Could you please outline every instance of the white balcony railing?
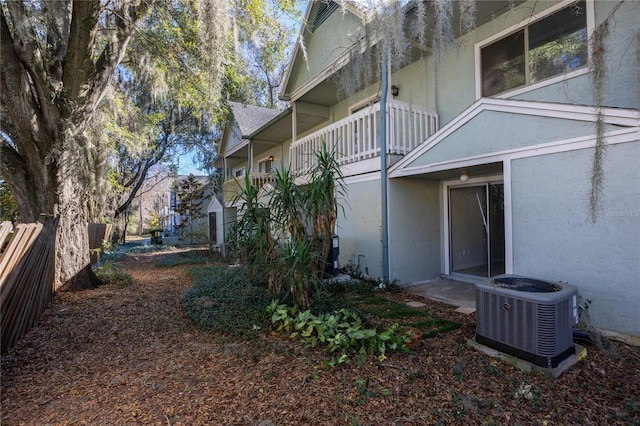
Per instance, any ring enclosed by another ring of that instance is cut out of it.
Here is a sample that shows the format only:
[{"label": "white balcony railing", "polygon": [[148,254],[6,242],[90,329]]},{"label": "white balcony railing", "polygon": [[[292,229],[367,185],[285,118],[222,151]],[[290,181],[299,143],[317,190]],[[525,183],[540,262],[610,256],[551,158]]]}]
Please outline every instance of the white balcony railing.
[{"label": "white balcony railing", "polygon": [[[231,203],[235,201],[239,195],[246,187],[245,175],[227,180],[223,184],[223,198],[225,203]],[[273,173],[249,173],[250,181],[252,185],[258,188],[262,188],[267,183],[276,181]]]},{"label": "white balcony railing", "polygon": [[[380,103],[376,103],[343,119],[329,125],[320,130],[298,140],[290,146],[291,167],[295,171],[303,172],[309,169],[315,160],[315,153],[321,149],[323,143],[327,144],[329,151],[333,152],[338,163],[342,165],[380,156]],[[387,127],[387,154],[406,154],[423,142],[437,130],[438,124],[438,117],[436,112],[430,109],[394,100],[388,102]]]}]

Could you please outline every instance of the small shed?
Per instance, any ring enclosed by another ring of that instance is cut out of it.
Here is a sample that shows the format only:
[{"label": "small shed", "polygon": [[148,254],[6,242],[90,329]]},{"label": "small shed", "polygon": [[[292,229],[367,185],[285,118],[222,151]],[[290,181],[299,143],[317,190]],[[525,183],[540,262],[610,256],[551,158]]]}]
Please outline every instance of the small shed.
[{"label": "small shed", "polygon": [[211,247],[219,247],[224,243],[223,216],[223,208],[220,202],[215,195],[213,195],[207,209],[208,213],[209,235],[209,243]]}]

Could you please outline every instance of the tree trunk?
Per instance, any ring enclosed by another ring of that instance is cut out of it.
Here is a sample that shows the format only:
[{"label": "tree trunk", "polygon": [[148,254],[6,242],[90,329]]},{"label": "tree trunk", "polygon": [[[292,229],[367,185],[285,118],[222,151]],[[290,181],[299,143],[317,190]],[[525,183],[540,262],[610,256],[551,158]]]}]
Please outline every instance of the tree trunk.
[{"label": "tree trunk", "polygon": [[[58,180],[58,189],[57,212],[60,216],[56,246],[56,262],[55,289],[80,290],[96,287],[100,282],[92,270],[90,264],[90,253],[88,229],[88,200],[89,194],[87,176],[83,173],[73,173],[71,169],[81,166],[80,170],[87,170],[90,165],[85,163],[86,158],[73,158],[73,150],[68,149],[63,153]],[[79,143],[75,139],[72,143]]]},{"label": "tree trunk", "polygon": [[[58,2],[45,2],[48,20],[34,24],[31,12],[39,6],[39,2],[4,1],[0,10],[0,92],[0,110],[0,172],[17,197],[23,220],[34,221],[41,213],[60,215],[56,248],[55,288],[81,289],[94,287],[99,282],[91,270],[88,233],[90,191],[100,196],[104,177],[104,147],[86,138],[87,127],[94,124],[95,113],[108,88],[115,69],[122,60],[131,37],[153,5],[153,1],[102,3],[98,0]],[[97,213],[103,209],[101,200],[93,200]],[[42,43],[43,33],[52,38]]]}]

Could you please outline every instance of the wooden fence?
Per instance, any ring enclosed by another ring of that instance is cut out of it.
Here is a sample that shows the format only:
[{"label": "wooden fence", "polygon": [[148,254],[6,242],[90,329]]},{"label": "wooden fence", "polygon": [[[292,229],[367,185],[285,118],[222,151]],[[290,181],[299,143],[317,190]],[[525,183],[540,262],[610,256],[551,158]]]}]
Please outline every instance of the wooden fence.
[{"label": "wooden fence", "polygon": [[[43,224],[21,224],[17,226],[7,246],[0,256],[0,304],[1,352],[5,352],[34,325],[48,304],[54,292],[55,243],[58,220],[54,219]],[[0,227],[0,244],[3,244],[11,230],[11,224],[4,221]]]},{"label": "wooden fence", "polygon": [[[54,290],[55,242],[58,220],[57,219],[44,223],[20,224],[14,229],[10,221],[0,223],[0,306],[1,352],[5,352],[10,348],[35,324],[53,296]],[[91,253],[91,263],[99,261],[102,251],[102,241],[109,238],[111,230],[111,224],[89,224],[89,242]],[[11,238],[4,249],[6,240],[13,231]]]},{"label": "wooden fence", "polygon": [[100,259],[103,249],[103,240],[109,240],[111,232],[112,224],[94,223],[89,223],[88,227],[89,237],[89,244],[91,255],[91,264],[97,263]]}]

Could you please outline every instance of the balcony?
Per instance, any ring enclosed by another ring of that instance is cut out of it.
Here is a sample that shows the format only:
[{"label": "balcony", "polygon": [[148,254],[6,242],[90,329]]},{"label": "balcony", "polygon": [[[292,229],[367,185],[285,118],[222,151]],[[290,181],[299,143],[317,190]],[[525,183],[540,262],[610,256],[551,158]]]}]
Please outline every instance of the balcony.
[{"label": "balcony", "polygon": [[[235,179],[228,179],[223,184],[224,204],[233,203],[239,195],[245,188],[246,185],[245,176],[241,176]],[[258,188],[262,188],[267,183],[276,181],[273,173],[249,173],[250,181],[252,185]]]},{"label": "balcony", "polygon": [[[318,131],[304,137],[292,144],[290,148],[291,168],[297,172],[305,172],[312,166],[315,159],[315,153],[321,149],[323,143],[327,144],[329,151],[334,153],[335,158],[339,164],[344,165],[380,156],[380,103],[376,103],[357,112]],[[422,143],[438,129],[438,117],[436,112],[430,109],[413,105],[391,99],[388,103],[387,126],[387,154],[405,155]]]}]

